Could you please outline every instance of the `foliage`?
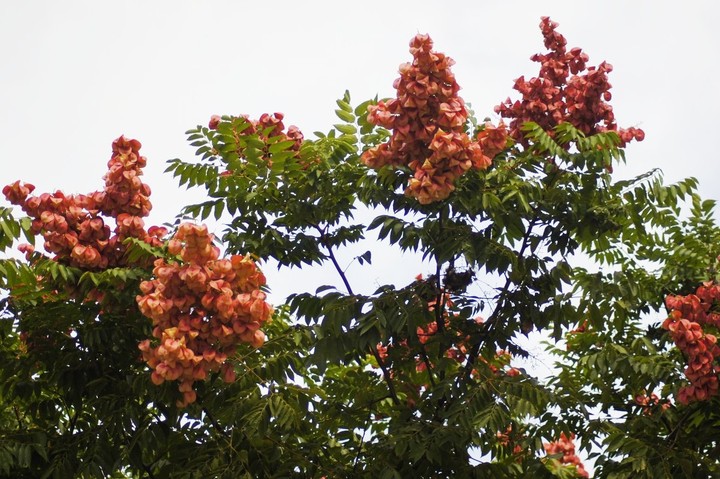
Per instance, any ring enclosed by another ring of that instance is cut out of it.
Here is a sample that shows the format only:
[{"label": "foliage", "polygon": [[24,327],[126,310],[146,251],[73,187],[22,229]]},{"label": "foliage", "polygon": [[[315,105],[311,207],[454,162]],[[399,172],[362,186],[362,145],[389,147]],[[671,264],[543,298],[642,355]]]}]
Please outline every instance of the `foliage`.
[{"label": "foliage", "polygon": [[[316,477],[588,477],[578,455],[594,460],[594,477],[712,477],[720,475],[717,386],[689,395],[683,369],[689,360],[693,387],[700,376],[717,378],[714,332],[717,301],[698,285],[715,292],[720,233],[713,216],[714,202],[698,198],[694,178],[666,186],[657,170],[623,182],[612,179],[612,163],[625,160],[624,145],[645,135],[641,130],[617,128],[609,103],[608,64],[587,68],[587,55],[567,45],[548,18],[540,24],[550,54],[533,57],[542,65],[538,78],[515,82],[523,99],[497,107],[509,125],[476,122],[460,97],[449,58],[432,50],[431,38],[421,34],[411,41],[412,63],[401,66],[397,98],[365,101],[354,107],[348,92],[337,103],[338,124],[310,140],[277,113],[253,120],[245,116],[218,116],[186,133],[197,152],[196,161],[170,160],[167,169],[184,186],[205,188],[207,201],[184,207],[183,215],[226,222],[220,242],[230,259],[222,259],[206,228],[185,223],[145,230],[141,218],[149,212],[149,188],[138,179],[145,161],[135,140],[116,140],[104,191],[84,195],[44,194],[33,198],[31,185],[14,183],[2,191],[29,216],[18,218],[12,209],[0,208],[0,248],[6,252],[21,235],[32,243],[41,234],[48,256],[24,244],[25,259],[0,259],[1,316],[0,367],[0,477]],[[322,269],[328,283],[313,292],[298,290],[272,311],[265,301],[265,279],[253,260],[274,262],[281,268]],[[418,254],[417,278],[367,291],[362,274],[379,248]],[[523,336],[543,339],[557,363],[549,378],[531,369]],[[338,261],[365,239],[376,242],[349,271]],[[703,331],[683,341],[689,322],[703,323]]]}]

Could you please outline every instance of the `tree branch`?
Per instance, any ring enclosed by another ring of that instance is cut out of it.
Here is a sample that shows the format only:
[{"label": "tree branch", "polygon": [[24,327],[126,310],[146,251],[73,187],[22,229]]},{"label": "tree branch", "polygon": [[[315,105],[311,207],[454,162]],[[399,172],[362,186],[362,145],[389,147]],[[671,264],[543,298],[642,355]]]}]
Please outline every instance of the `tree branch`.
[{"label": "tree branch", "polygon": [[349,295],[355,295],[344,272],[340,266],[331,248],[327,246],[325,246],[328,252],[328,255],[336,270],[340,276],[344,284],[347,291]]},{"label": "tree branch", "polygon": [[230,436],[222,427],[206,407],[202,407],[202,411],[207,417],[210,421],[213,426],[216,430],[218,432],[223,436],[229,441],[232,440]]},{"label": "tree branch", "polygon": [[[500,293],[496,307],[492,314],[484,324],[480,332],[478,340],[474,343],[470,351],[462,376],[459,376],[456,382],[456,387],[460,387],[469,381],[474,363],[478,355],[482,343],[492,331],[503,316],[502,312],[505,306],[512,281],[509,275]],[[523,258],[524,253],[530,243],[530,238],[534,227],[538,220],[537,212],[529,224],[522,241],[521,247],[518,253],[518,258]],[[524,281],[524,276],[520,281]]]},{"label": "tree branch", "polygon": [[353,469],[353,474],[355,474],[359,463],[359,459],[364,443],[364,436],[370,422],[372,414],[372,409],[368,407],[368,413],[366,421],[366,425],[363,431],[358,449],[356,456],[354,460]]},{"label": "tree branch", "polygon": [[[375,346],[370,345],[369,349],[379,366],[382,372],[384,380],[388,386],[388,390],[395,404],[400,404],[392,378],[383,360],[380,356]],[[345,273],[340,266],[331,247],[324,243],[324,231],[318,227],[316,227],[321,235],[321,242],[328,252],[328,255],[337,272],[340,276],[349,295],[354,295],[353,290]]]},{"label": "tree branch", "polygon": [[25,428],[21,419],[20,413],[17,406],[13,406],[13,407],[18,424],[18,430],[24,430]]}]

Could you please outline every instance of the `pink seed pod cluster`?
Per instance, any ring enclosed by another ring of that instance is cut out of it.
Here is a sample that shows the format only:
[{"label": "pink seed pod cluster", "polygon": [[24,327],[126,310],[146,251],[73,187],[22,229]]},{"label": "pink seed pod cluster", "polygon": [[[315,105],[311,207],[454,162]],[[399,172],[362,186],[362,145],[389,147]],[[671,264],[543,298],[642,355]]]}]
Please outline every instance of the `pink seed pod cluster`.
[{"label": "pink seed pod cluster", "polygon": [[579,477],[588,478],[589,474],[585,469],[581,459],[577,456],[574,443],[575,435],[571,434],[569,438],[562,432],[559,439],[557,440],[543,445],[545,450],[548,455],[562,454],[561,463],[576,466],[577,474]]},{"label": "pink seed pod cluster", "polygon": [[[32,184],[23,184],[18,181],[4,187],[2,192],[11,203],[19,206],[32,220],[32,232],[44,238],[44,250],[55,255],[53,259],[61,263],[87,270],[98,270],[116,267],[129,266],[125,253],[127,248],[122,242],[128,238],[136,238],[155,246],[162,245],[161,238],[168,234],[164,227],[152,226],[146,232],[143,217],[148,215],[152,207],[149,198],[151,192],[149,186],[141,182],[142,169],[146,164],[146,160],[139,152],[141,145],[139,141],[121,136],[112,143],[112,156],[108,163],[108,173],[102,178],[106,181],[104,189],[86,194],[67,195],[60,191],[31,196],[35,188]],[[21,245],[20,249],[28,255],[35,251],[30,245]]]},{"label": "pink seed pod cluster", "polygon": [[720,327],[720,314],[712,310],[714,304],[720,301],[720,285],[712,282],[707,282],[698,287],[695,294],[682,296],[678,295],[670,295],[666,297],[665,303],[670,312],[668,318],[663,322],[662,327],[670,332],[670,336],[685,356],[688,364],[684,372],[690,384],[679,389],[677,401],[684,405],[691,402],[707,400],[718,394],[718,375],[720,369],[715,361],[720,355],[720,348],[717,344],[717,339],[715,335],[705,333],[703,326]]},{"label": "pink seed pod cluster", "polygon": [[642,141],[645,135],[642,129],[631,127],[626,129],[620,128],[616,124],[612,106],[608,103],[612,98],[608,76],[612,69],[610,64],[603,62],[596,67],[587,65],[589,58],[580,48],[567,49],[567,42],[564,36],[557,32],[558,23],[552,21],[547,17],[543,17],[540,26],[548,53],[532,55],[531,60],[541,64],[538,76],[527,80],[522,76],[515,80],[514,89],[520,93],[521,99],[513,101],[509,98],[494,108],[501,116],[510,120],[509,126],[510,134],[517,142],[526,143],[521,128],[524,123],[532,121],[551,134],[554,127],[562,123],[569,123],[586,135],[607,131],[616,131],[621,139],[621,147],[633,140]]},{"label": "pink seed pod cluster", "polygon": [[416,35],[410,43],[410,51],[414,61],[400,65],[400,77],[393,83],[398,96],[386,102],[382,101],[368,109],[368,121],[393,131],[388,142],[369,149],[362,154],[362,161],[369,167],[377,169],[387,165],[407,167],[414,172],[404,193],[415,198],[423,205],[446,199],[455,188],[454,181],[472,168],[485,169],[490,165],[493,157],[505,148],[506,138],[504,124],[497,127],[487,124],[480,138],[472,139],[465,132],[468,114],[464,101],[458,94],[460,88],[450,68],[455,62],[450,58],[432,50],[433,43],[428,35]]},{"label": "pink seed pod cluster", "polygon": [[192,386],[194,382],[206,379],[209,373],[220,371],[225,382],[234,382],[235,372],[231,364],[226,361],[240,343],[259,347],[265,342],[265,335],[259,328],[271,318],[273,309],[266,301],[266,295],[261,289],[266,283],[265,277],[251,258],[236,254],[227,259],[218,259],[220,251],[213,243],[207,227],[183,223],[168,244],[169,253],[179,256],[182,262],[175,263],[157,259],[153,271],[154,279],[140,283],[142,293],[136,297],[140,312],[152,320],[154,341],[145,340],[138,344],[143,358],[153,370],[151,377],[153,383],[160,384],[166,381],[179,381],[179,390],[184,396],[177,404],[183,408],[197,399]]}]

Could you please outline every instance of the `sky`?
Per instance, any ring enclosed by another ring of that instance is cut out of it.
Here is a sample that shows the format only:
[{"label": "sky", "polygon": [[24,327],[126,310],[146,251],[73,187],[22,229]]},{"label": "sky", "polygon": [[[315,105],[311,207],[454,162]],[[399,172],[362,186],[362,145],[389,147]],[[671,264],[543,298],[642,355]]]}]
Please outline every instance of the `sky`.
[{"label": "sky", "polygon": [[[590,57],[591,66],[605,60],[612,64],[613,104],[619,125],[643,127],[647,139],[627,147],[627,165],[615,168],[617,177],[630,177],[660,167],[669,183],[691,175],[699,178],[701,195],[718,200],[715,183],[720,174],[717,149],[711,146],[720,99],[716,90],[720,69],[720,8],[710,1],[679,2],[657,1],[487,1],[459,2],[413,1],[315,2],[169,1],[16,1],[0,0],[0,186],[19,179],[35,184],[38,192],[60,189],[72,194],[100,190],[112,141],[122,134],[141,141],[148,161],[144,180],[152,187],[154,208],[148,225],[171,221],[182,205],[203,200],[202,191],[185,191],[164,170],[170,158],[193,159],[193,149],[187,144],[184,132],[218,114],[248,114],[255,118],[265,112],[284,112],[286,125],[295,124],[311,138],[313,131],[327,131],[335,121],[335,101],[348,88],[355,104],[375,96],[392,96],[399,65],[411,59],[407,44],[416,33],[430,33],[437,49],[457,61],[453,69],[464,97],[480,118],[498,119],[492,108],[513,93],[514,78],[535,75],[539,67],[528,58],[544,49],[538,25],[543,14],[558,22],[569,47],[580,46]],[[391,282],[404,283],[423,270],[414,259],[393,254],[384,256],[361,279],[370,287]],[[301,285],[324,283],[323,273],[266,271],[273,289],[281,297]]]},{"label": "sky", "polygon": [[[492,108],[513,93],[514,78],[535,75],[538,67],[528,57],[544,50],[538,24],[544,14],[559,22],[570,47],[579,46],[590,56],[590,65],[606,60],[612,64],[613,104],[620,127],[639,126],[646,131],[646,140],[627,147],[628,165],[616,168],[617,177],[630,177],[660,167],[668,182],[697,175],[703,197],[718,199],[714,181],[720,174],[717,150],[705,145],[715,136],[714,123],[720,104],[716,88],[720,67],[719,8],[713,2],[615,1],[485,1],[440,3],[431,1],[364,1],[341,6],[343,2],[141,1],[16,1],[0,0],[0,186],[22,178],[44,191],[88,192],[101,188],[112,140],[123,134],[141,141],[148,161],[145,180],[152,188],[154,209],[148,224],[170,221],[182,205],[203,199],[201,192],[181,190],[171,176],[163,174],[168,158],[193,159],[193,149],[186,143],[184,132],[218,114],[248,114],[254,118],[265,112],[284,112],[287,125],[295,124],[308,136],[332,127],[336,99],[348,88],[355,104],[377,95],[392,96],[398,65],[409,60],[408,41],[417,33],[430,33],[437,49],[456,60],[453,70],[462,88],[460,93],[480,117],[498,118]],[[399,279],[382,277],[388,272],[413,277],[418,266],[390,267],[382,260],[382,268],[371,273],[368,283],[374,286]],[[297,286],[297,272],[274,277],[274,291],[284,294]]]},{"label": "sky", "polygon": [[[714,125],[720,102],[716,87],[720,71],[720,29],[720,9],[713,2],[619,1],[482,1],[445,3],[429,1],[365,1],[341,6],[341,2],[268,2],[163,0],[110,2],[94,0],[0,2],[0,186],[19,179],[35,184],[38,192],[60,189],[72,194],[100,190],[112,141],[122,134],[141,141],[148,161],[144,180],[153,188],[153,210],[148,225],[170,221],[184,204],[204,200],[200,190],[186,191],[163,171],[169,158],[193,159],[194,150],[186,142],[185,130],[207,122],[212,114],[247,114],[256,118],[265,112],[284,112],[286,125],[295,124],[310,138],[313,131],[327,131],[335,121],[335,101],[348,88],[355,104],[375,96],[394,96],[392,85],[401,63],[411,60],[407,44],[416,33],[430,33],[437,49],[457,61],[453,68],[464,98],[481,118],[499,119],[492,108],[509,96],[514,97],[513,82],[519,75],[534,76],[539,68],[528,57],[544,50],[538,24],[544,14],[559,22],[569,47],[580,46],[590,57],[590,66],[606,60],[615,67],[610,76],[615,113],[620,127],[637,126],[646,130],[646,140],[627,147],[627,165],[616,167],[617,177],[629,177],[660,167],[669,183],[690,176],[698,176],[703,197],[719,199],[714,180],[720,176],[718,152],[706,143],[716,136]],[[362,272],[368,287],[407,280],[422,272],[415,259],[376,251],[375,270]],[[299,277],[306,286],[325,283],[326,272],[268,272],[274,292],[282,297],[297,287]]]},{"label": "sky", "polygon": [[[662,169],[669,183],[690,176],[698,176],[703,197],[718,199],[715,182],[720,173],[717,151],[708,142],[715,137],[714,123],[720,104],[716,88],[720,70],[719,8],[713,2],[617,1],[482,1],[443,3],[427,1],[365,1],[341,6],[341,2],[143,1],[0,1],[0,186],[19,179],[36,184],[38,192],[60,189],[72,194],[100,190],[112,141],[122,134],[141,141],[148,161],[144,179],[152,188],[153,212],[147,224],[171,221],[182,205],[203,199],[202,192],[182,190],[171,176],[162,173],[169,158],[193,159],[193,150],[185,140],[185,130],[207,122],[212,114],[248,114],[255,118],[266,112],[284,112],[286,125],[295,124],[310,138],[313,131],[327,131],[335,121],[335,101],[348,88],[355,104],[375,96],[394,96],[392,86],[400,64],[410,60],[407,44],[416,33],[429,33],[437,49],[453,58],[462,96],[481,118],[498,119],[493,107],[513,93],[514,78],[535,75],[539,66],[528,58],[544,49],[538,23],[544,14],[558,22],[569,47],[580,46],[590,57],[591,66],[605,60],[615,67],[610,76],[615,113],[620,127],[637,126],[646,130],[646,140],[627,147],[627,165],[616,167],[617,177],[630,177],[654,168]],[[413,277],[420,269],[413,258],[385,256],[366,279],[369,287]],[[307,273],[285,272],[273,278],[275,292],[290,293]],[[401,263],[388,269],[387,260]]]},{"label": "sky", "polygon": [[[0,187],[21,178],[38,186],[36,192],[61,190],[78,193],[100,190],[112,141],[122,134],[141,141],[148,161],[144,179],[152,188],[154,209],[148,225],[172,220],[183,204],[202,200],[201,192],[187,192],[162,171],[171,158],[193,159],[193,149],[186,144],[184,132],[218,114],[248,114],[254,118],[265,112],[284,112],[287,125],[295,124],[307,135],[332,128],[336,100],[348,88],[355,104],[375,96],[390,97],[399,64],[409,61],[408,42],[416,33],[429,33],[437,49],[456,60],[453,70],[462,89],[460,93],[480,117],[498,119],[492,108],[513,93],[513,80],[521,75],[534,76],[538,67],[528,57],[544,50],[538,24],[542,15],[557,21],[570,47],[579,46],[589,55],[591,66],[605,60],[612,64],[613,104],[619,125],[644,128],[646,140],[627,147],[627,165],[615,168],[617,177],[630,177],[660,167],[670,183],[691,175],[700,178],[700,192],[705,198],[720,199],[716,184],[720,174],[719,150],[712,146],[720,104],[717,88],[720,71],[720,8],[713,1],[489,1],[445,2],[418,0],[343,2],[248,2],[223,0],[23,1],[0,0]],[[404,285],[422,269],[414,258],[388,255],[375,261],[375,269],[359,279],[371,286],[396,281]],[[278,296],[308,283],[306,273],[266,270],[271,286]],[[322,272],[312,280],[322,283]]]}]

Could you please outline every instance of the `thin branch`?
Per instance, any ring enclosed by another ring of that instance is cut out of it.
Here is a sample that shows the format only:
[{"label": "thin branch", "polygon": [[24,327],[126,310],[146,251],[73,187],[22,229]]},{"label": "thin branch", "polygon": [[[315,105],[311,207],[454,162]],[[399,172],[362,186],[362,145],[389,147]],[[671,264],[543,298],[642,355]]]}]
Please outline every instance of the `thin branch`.
[{"label": "thin branch", "polygon": [[393,380],[384,362],[380,356],[378,352],[376,347],[370,345],[370,350],[377,362],[382,371],[383,377],[388,387],[388,390],[392,398],[395,405],[399,405],[400,401],[397,395]]},{"label": "thin branch", "polygon": [[[149,479],[156,479],[152,472],[151,465],[146,464],[142,459],[142,455],[141,453],[140,461],[140,465],[142,469],[145,473]],[[126,432],[123,432],[125,439],[126,444],[125,445],[129,452],[132,448],[132,445],[137,443],[133,440],[132,435]],[[140,432],[137,428],[134,433],[138,434]],[[158,461],[153,461],[154,463]]]},{"label": "thin branch", "polygon": [[225,431],[206,407],[202,407],[202,411],[207,417],[210,421],[214,428],[223,436],[229,441],[231,440],[231,436]]},{"label": "thin branch", "polygon": [[680,429],[683,424],[688,418],[692,412],[694,412],[692,408],[688,408],[687,412],[684,415],[678,422],[672,431],[668,435],[665,441],[670,441],[670,448],[674,447],[676,441],[679,435]]},{"label": "thin branch", "polygon": [[18,429],[21,430],[25,429],[25,428],[22,421],[19,410],[17,406],[13,406],[13,407],[18,424]]},{"label": "thin branch", "polygon": [[421,344],[420,350],[422,358],[427,370],[430,383],[433,388],[435,387],[435,382],[433,377],[431,364],[428,357],[424,344]]},{"label": "thin branch", "polygon": [[149,479],[155,479],[155,477],[149,465],[146,465],[141,459],[141,465],[143,470]]},{"label": "thin branch", "polygon": [[[389,392],[395,404],[400,404],[392,378],[385,363],[379,354],[376,347],[370,345],[369,349],[381,369],[384,379],[387,384]],[[323,243],[325,232],[321,229],[316,227],[321,235],[320,239],[323,245],[328,250],[328,255],[336,270],[343,282],[349,295],[355,295],[346,275],[340,266],[331,247]]]},{"label": "thin branch", "polygon": [[372,409],[368,407],[368,413],[366,421],[366,425],[364,429],[361,437],[360,442],[356,456],[354,460],[353,470],[353,474],[355,474],[357,467],[359,463],[359,458],[364,444],[364,440],[365,434],[369,426],[372,414]]},{"label": "thin branch", "polygon": [[82,410],[82,402],[80,402],[79,406],[75,409],[75,413],[74,414],[70,419],[68,430],[70,434],[73,434],[74,432],[77,420]]},{"label": "thin branch", "polygon": [[[435,317],[437,328],[437,333],[441,336],[444,332],[444,323],[443,319],[444,301],[444,293],[441,279],[442,267],[436,247],[435,250],[436,272],[436,288]],[[447,207],[446,205],[439,211],[438,224],[438,241],[443,237],[444,229],[444,212]],[[441,346],[439,353],[441,356],[444,352]]]},{"label": "thin branch", "polygon": [[[473,344],[465,366],[463,375],[458,377],[458,381],[456,383],[456,387],[469,381],[474,363],[478,355],[482,343],[491,332],[502,317],[502,312],[505,306],[512,281],[509,275],[499,295],[497,304],[495,309],[483,326],[479,334],[478,340]],[[522,258],[525,251],[530,243],[530,238],[534,227],[538,220],[537,213],[529,224],[522,241],[521,247],[518,253],[518,258]]]},{"label": "thin branch", "polygon": [[336,270],[340,276],[344,284],[347,291],[349,295],[355,295],[344,272],[340,266],[333,252],[332,248],[325,246],[328,251],[328,255],[332,262]]}]

